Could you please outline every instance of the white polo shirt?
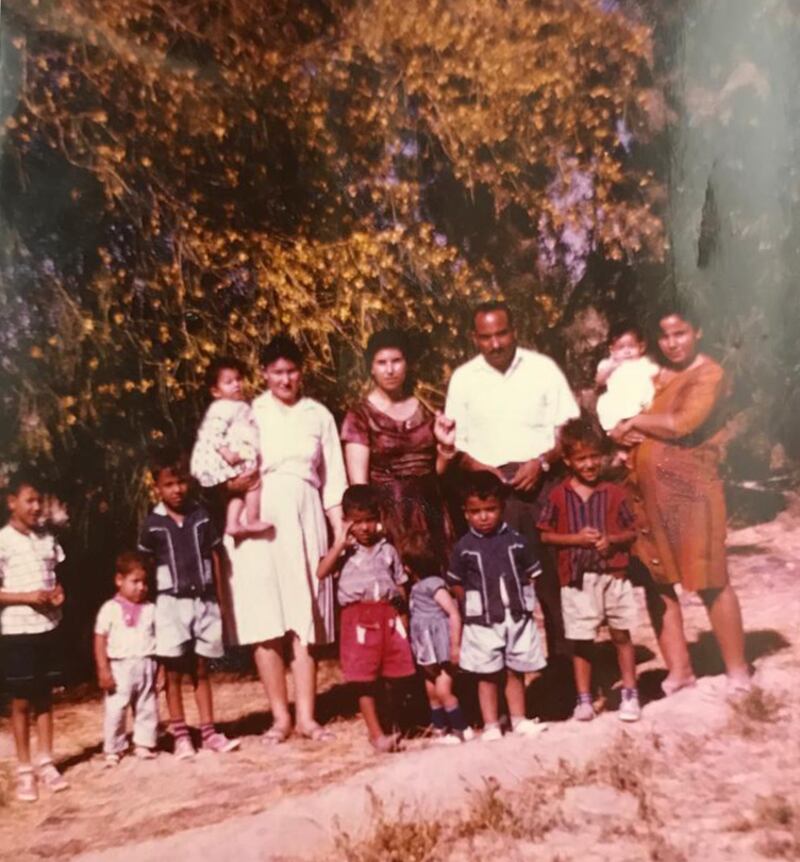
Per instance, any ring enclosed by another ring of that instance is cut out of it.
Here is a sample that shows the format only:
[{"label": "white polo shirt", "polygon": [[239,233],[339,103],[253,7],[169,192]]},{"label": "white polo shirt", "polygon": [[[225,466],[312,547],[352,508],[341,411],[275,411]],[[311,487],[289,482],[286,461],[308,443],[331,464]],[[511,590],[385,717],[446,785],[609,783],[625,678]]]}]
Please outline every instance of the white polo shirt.
[{"label": "white polo shirt", "polygon": [[570,419],[578,417],[580,410],[563,373],[552,359],[535,351],[518,347],[509,368],[503,373],[493,368],[481,354],[456,369],[449,383],[445,412],[456,424],[456,447],[488,466],[497,467],[506,463],[527,461],[547,452],[555,446],[557,429]]},{"label": "white polo shirt", "polygon": [[[53,589],[56,585],[55,567],[64,560],[64,552],[51,534],[23,533],[8,524],[0,530],[0,591],[12,593],[29,592],[45,589]],[[43,633],[54,629],[61,620],[61,608],[37,608],[27,605],[0,606],[0,634],[6,635]]]}]

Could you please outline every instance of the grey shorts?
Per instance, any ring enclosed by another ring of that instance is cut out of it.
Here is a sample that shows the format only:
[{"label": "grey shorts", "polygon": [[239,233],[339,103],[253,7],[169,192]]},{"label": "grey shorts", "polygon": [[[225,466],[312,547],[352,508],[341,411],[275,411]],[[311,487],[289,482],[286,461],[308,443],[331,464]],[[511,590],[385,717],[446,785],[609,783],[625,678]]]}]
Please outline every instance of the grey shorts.
[{"label": "grey shorts", "polygon": [[182,598],[160,593],[155,600],[155,616],[156,655],[163,658],[176,658],[192,653],[207,658],[221,658],[224,652],[222,637],[222,624],[219,604],[214,600],[195,598]]},{"label": "grey shorts", "polygon": [[521,619],[515,621],[507,611],[503,622],[490,625],[484,625],[471,623],[465,624],[463,630],[459,664],[463,670],[480,674],[492,674],[506,668],[519,672],[531,672],[545,668],[546,662],[536,624],[532,616],[527,614]]},{"label": "grey shorts", "polygon": [[561,587],[561,599],[566,639],[572,640],[594,640],[600,627],[605,623],[611,628],[629,631],[635,627],[637,620],[637,609],[632,585],[627,578],[620,578],[606,573],[584,573],[582,590],[571,586]]}]

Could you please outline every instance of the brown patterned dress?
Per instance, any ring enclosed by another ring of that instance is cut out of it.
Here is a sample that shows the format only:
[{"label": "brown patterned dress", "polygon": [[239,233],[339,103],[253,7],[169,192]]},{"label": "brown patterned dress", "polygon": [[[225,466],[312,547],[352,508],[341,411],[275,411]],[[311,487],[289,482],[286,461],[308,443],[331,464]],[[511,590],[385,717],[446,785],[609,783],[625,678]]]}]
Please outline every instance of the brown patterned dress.
[{"label": "brown patterned dress", "polygon": [[676,431],[666,440],[649,437],[634,450],[631,479],[633,504],[640,528],[634,551],[658,583],[671,584],[680,583],[684,589],[694,591],[725,586],[728,580],[725,549],[726,513],[723,485],[718,469],[724,456],[724,404],[728,390],[724,370],[714,360],[706,360],[700,366],[680,372],[663,384],[656,380],[656,394],[648,414],[673,414]]},{"label": "brown patterned dress", "polygon": [[379,410],[364,398],[346,414],[341,431],[342,443],[356,443],[368,446],[370,451],[368,481],[384,490],[383,523],[388,535],[395,544],[402,542],[403,536],[411,532],[423,532],[430,536],[433,547],[440,549],[445,559],[452,539],[452,530],[445,509],[440,483],[436,471],[436,440],[433,433],[434,415],[420,403],[410,419],[399,421]]}]

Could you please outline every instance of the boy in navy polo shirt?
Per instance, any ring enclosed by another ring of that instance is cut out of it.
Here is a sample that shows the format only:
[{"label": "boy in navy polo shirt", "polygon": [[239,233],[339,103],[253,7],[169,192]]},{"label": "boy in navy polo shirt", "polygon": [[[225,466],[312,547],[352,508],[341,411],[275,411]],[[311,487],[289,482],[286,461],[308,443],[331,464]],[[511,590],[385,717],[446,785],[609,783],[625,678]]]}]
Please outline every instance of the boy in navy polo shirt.
[{"label": "boy in navy polo shirt", "polygon": [[200,721],[203,747],[216,752],[231,751],[239,746],[239,740],[228,739],[215,730],[208,660],[221,657],[223,653],[221,614],[217,598],[221,575],[219,548],[221,540],[206,509],[188,498],[190,479],[187,458],[177,451],[163,450],[152,459],[151,470],[160,501],[144,521],[138,549],[153,556],[156,569],[155,633],[157,655],[166,670],[166,696],[171,729],[175,742],[174,753],[180,759],[192,758],[195,751],[185,719],[182,695],[182,681],[185,674],[192,680]]},{"label": "boy in navy polo shirt", "polygon": [[597,428],[578,418],[562,427],[560,437],[564,461],[571,475],[553,488],[537,523],[543,542],[557,547],[565,636],[574,644],[573,665],[578,696],[573,718],[587,722],[594,717],[591,693],[591,650],[599,628],[605,621],[617,652],[623,687],[619,718],[625,721],[638,721],[641,712],[637,693],[634,648],[629,631],[636,623],[636,606],[632,586],[627,577],[630,547],[636,536],[634,518],[628,506],[624,489],[619,485],[599,479],[607,442]]},{"label": "boy in navy polo shirt", "polygon": [[479,702],[484,725],[482,740],[489,741],[502,738],[499,722],[499,685],[503,683],[510,716],[512,732],[520,736],[534,736],[546,729],[546,725],[525,718],[525,673],[541,670],[546,664],[539,635],[533,617],[535,598],[533,579],[541,573],[541,565],[524,538],[503,521],[504,501],[507,491],[499,477],[487,470],[468,474],[463,494],[463,511],[470,529],[457,543],[452,553],[447,577],[462,601],[464,622],[459,665],[462,669],[479,675],[478,688]]}]

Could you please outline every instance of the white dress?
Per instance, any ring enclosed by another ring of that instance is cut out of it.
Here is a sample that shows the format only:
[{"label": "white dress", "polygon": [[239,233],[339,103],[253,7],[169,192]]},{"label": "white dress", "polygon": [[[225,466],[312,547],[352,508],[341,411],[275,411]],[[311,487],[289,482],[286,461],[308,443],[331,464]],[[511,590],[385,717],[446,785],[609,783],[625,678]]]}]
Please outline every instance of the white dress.
[{"label": "white dress", "polygon": [[645,355],[638,358],[625,361],[609,376],[606,385],[606,392],[599,397],[597,404],[598,417],[604,430],[610,431],[621,421],[637,415],[649,407],[652,402],[655,392],[654,378],[659,373],[659,366]]},{"label": "white dress", "polygon": [[[257,468],[259,445],[259,436],[252,409],[247,402],[221,398],[213,401],[208,408],[199,427],[190,462],[190,471],[203,487],[213,487],[221,484],[232,478]],[[245,461],[232,467],[218,451],[221,446],[226,446],[241,456]]]},{"label": "white dress", "polygon": [[347,483],[337,429],[332,415],[323,405],[309,398],[302,398],[292,406],[285,405],[268,392],[253,400],[253,409],[260,437],[262,481],[261,516],[274,525],[274,531],[266,536],[249,538],[235,544],[230,536],[225,539],[232,566],[230,585],[235,625],[235,643],[252,644],[279,637],[290,631],[296,633],[302,643],[331,643],[334,637],[333,579],[320,580],[315,576],[318,562],[328,549],[328,528],[324,511],[339,505]]}]

